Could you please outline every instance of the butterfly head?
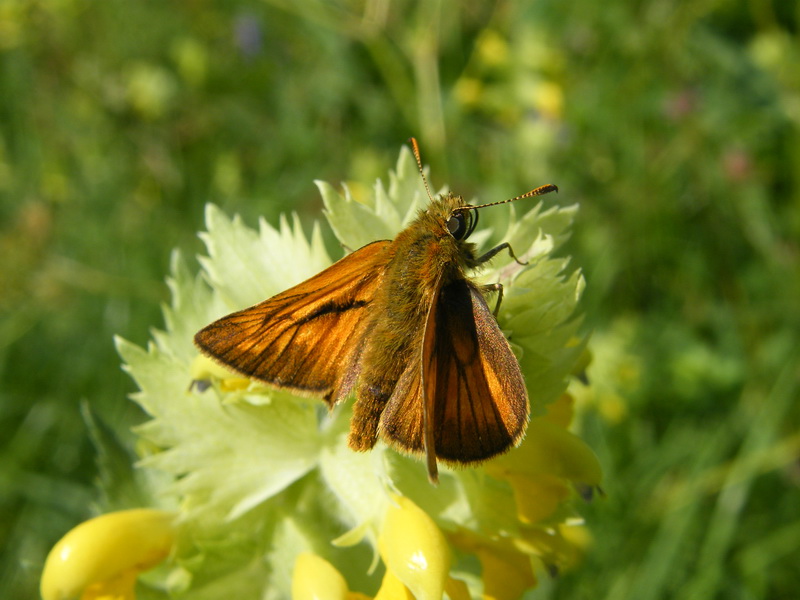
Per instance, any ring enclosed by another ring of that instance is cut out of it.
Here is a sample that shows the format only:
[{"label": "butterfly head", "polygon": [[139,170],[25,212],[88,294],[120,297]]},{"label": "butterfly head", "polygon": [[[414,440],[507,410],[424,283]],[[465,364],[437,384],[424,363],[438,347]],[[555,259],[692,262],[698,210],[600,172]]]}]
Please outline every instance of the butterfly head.
[{"label": "butterfly head", "polygon": [[558,192],[557,186],[550,184],[543,185],[524,194],[506,200],[479,205],[469,205],[465,203],[462,197],[451,194],[442,195],[435,201],[432,195],[422,164],[418,145],[416,139],[412,137],[410,141],[423,183],[431,202],[429,212],[442,213],[446,230],[456,241],[463,241],[471,235],[478,223],[478,214],[477,209],[511,202],[521,199],[546,194],[554,191]]},{"label": "butterfly head", "polygon": [[439,237],[451,237],[457,242],[464,241],[470,236],[477,226],[479,213],[469,210],[470,206],[466,204],[462,197],[450,193],[441,195],[432,201],[425,213],[436,222],[436,229],[441,232]]}]

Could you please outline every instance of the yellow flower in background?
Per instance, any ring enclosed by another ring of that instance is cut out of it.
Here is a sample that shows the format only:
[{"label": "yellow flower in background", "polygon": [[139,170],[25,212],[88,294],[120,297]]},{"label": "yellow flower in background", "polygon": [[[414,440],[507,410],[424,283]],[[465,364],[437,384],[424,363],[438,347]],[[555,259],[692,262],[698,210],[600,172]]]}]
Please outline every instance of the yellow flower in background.
[{"label": "yellow flower in background", "polygon": [[476,54],[479,60],[484,64],[493,67],[501,67],[508,64],[510,51],[508,42],[498,31],[486,28],[481,32],[476,42],[475,47]]},{"label": "yellow flower in background", "polygon": [[69,532],[56,544],[47,557],[41,581],[41,592],[43,600],[94,599],[132,599],[137,576],[142,572],[150,569],[165,559],[172,550],[175,539],[174,513],[152,509],[133,509],[103,515],[82,523]]},{"label": "yellow flower in background", "polygon": [[[429,484],[425,467],[417,458],[400,454],[381,443],[367,453],[351,452],[346,442],[353,402],[345,402],[330,413],[322,402],[271,389],[234,376],[199,357],[191,339],[198,329],[224,314],[267,298],[319,272],[331,263],[317,226],[308,240],[296,218],[274,228],[262,221],[258,232],[208,206],[205,257],[200,258],[202,273],[195,276],[176,252],[169,280],[173,301],[165,311],[166,331],[157,331],[146,349],[118,339],[118,351],[140,390],[132,397],[151,418],[136,429],[141,457],[137,464],[147,496],[178,505],[183,539],[164,568],[147,579],[176,598],[208,598],[224,588],[230,597],[297,598],[463,599],[481,597],[511,600],[535,584],[541,572],[556,572],[573,566],[587,545],[571,503],[601,482],[597,459],[578,437],[566,431],[574,411],[566,387],[585,354],[585,344],[577,335],[580,319],[574,315],[584,284],[579,270],[566,271],[568,260],[551,256],[567,237],[577,207],[545,207],[540,203],[527,208],[497,207],[485,220],[495,228],[477,232],[472,239],[486,245],[507,241],[527,265],[499,257],[482,273],[481,282],[502,281],[506,290],[498,321],[510,339],[531,395],[532,419],[521,447],[472,469],[441,466],[439,487]],[[374,239],[390,239],[428,202],[411,153],[404,149],[386,188],[379,181],[373,196],[358,202],[320,182],[327,218],[342,246],[355,249]]]},{"label": "yellow flower in background", "polygon": [[177,91],[177,86],[173,76],[166,69],[147,62],[139,61],[129,66],[125,74],[126,84],[126,98],[133,111],[144,120],[155,120],[162,117],[171,106]]},{"label": "yellow flower in background", "polygon": [[533,106],[549,119],[557,120],[561,118],[563,114],[564,95],[561,86],[554,82],[550,81],[540,81],[536,83],[531,99]]}]

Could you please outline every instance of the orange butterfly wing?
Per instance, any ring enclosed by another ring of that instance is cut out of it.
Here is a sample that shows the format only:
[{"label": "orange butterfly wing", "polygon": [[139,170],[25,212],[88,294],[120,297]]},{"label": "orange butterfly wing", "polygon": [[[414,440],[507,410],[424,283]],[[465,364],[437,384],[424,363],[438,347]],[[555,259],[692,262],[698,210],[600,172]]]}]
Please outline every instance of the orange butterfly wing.
[{"label": "orange butterfly wing", "polygon": [[224,317],[202,329],[195,335],[195,342],[202,351],[218,361],[251,378],[311,396],[323,396],[329,404],[340,401],[350,392],[356,379],[371,306],[391,255],[389,241],[378,241],[367,245],[345,257],[313,277],[259,304]]},{"label": "orange butterfly wing", "polygon": [[467,280],[458,279],[440,288],[428,313],[419,363],[414,360],[402,374],[381,418],[381,433],[392,444],[408,451],[426,453],[429,476],[434,482],[437,478],[436,458],[457,463],[477,462],[499,454],[520,442],[526,428],[529,414],[527,391],[517,360],[479,290]]},{"label": "orange butterfly wing", "polygon": [[442,287],[433,313],[428,317],[423,348],[422,371],[425,416],[430,423],[426,428],[432,437],[436,456],[444,460],[460,462],[480,461],[504,452],[521,440],[527,426],[529,411],[527,392],[518,362],[478,288],[466,280],[460,278]]},{"label": "orange butterfly wing", "polygon": [[409,361],[398,380],[392,393],[380,417],[379,432],[383,438],[392,445],[404,451],[411,452],[421,452],[425,450],[423,435],[423,410],[420,363],[420,359]]}]

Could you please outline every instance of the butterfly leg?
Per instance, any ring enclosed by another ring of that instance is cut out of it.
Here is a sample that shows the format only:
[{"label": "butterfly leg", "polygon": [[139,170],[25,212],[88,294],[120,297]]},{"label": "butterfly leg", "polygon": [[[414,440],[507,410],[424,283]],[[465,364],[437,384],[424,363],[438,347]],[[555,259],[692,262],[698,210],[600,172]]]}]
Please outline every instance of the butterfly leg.
[{"label": "butterfly leg", "polygon": [[497,293],[497,298],[496,305],[492,313],[496,319],[498,318],[499,310],[501,303],[503,298],[504,288],[502,284],[498,282],[493,284],[488,284],[480,286],[481,293]]},{"label": "butterfly leg", "polygon": [[486,262],[491,259],[500,252],[505,249],[507,249],[510,255],[518,264],[523,265],[529,264],[526,262],[520,261],[514,253],[512,248],[508,242],[505,242],[488,251],[484,254],[476,259],[475,260],[476,265]]}]

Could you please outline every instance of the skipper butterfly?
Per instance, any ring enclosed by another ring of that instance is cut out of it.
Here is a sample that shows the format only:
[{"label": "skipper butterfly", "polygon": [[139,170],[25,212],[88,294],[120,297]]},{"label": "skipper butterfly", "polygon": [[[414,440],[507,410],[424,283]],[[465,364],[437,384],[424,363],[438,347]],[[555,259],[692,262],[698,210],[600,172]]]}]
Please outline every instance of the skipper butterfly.
[{"label": "skipper butterfly", "polygon": [[[356,396],[348,443],[356,451],[371,450],[379,437],[401,451],[425,456],[430,481],[438,482],[437,460],[458,464],[474,464],[509,450],[523,439],[529,416],[528,394],[518,363],[495,318],[502,299],[502,284],[479,286],[466,275],[505,249],[516,260],[509,243],[503,243],[479,256],[473,243],[466,241],[478,223],[477,209],[557,191],[556,185],[545,185],[510,200],[477,206],[468,205],[462,197],[449,193],[433,198],[423,172],[418,145],[412,137],[411,145],[431,203],[394,240],[374,241],[348,255],[310,279],[256,305],[221,318],[195,334],[195,342],[202,352],[237,372],[270,385],[308,396],[321,397],[331,408],[351,395]],[[495,312],[490,311],[483,293],[497,292]]]}]

